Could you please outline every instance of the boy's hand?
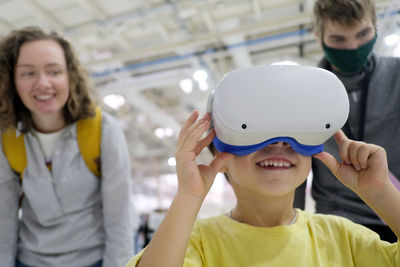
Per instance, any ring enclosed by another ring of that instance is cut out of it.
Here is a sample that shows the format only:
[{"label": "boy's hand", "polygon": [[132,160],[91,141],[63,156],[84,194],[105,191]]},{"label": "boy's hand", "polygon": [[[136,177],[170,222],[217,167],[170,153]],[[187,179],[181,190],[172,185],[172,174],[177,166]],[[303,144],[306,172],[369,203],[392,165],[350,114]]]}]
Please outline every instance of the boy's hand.
[{"label": "boy's hand", "polygon": [[197,197],[205,197],[210,189],[217,173],[219,171],[226,161],[230,159],[233,155],[226,153],[218,153],[211,163],[208,165],[199,165],[195,162],[196,158],[204,148],[211,143],[215,136],[214,129],[205,137],[201,139],[202,135],[206,132],[210,124],[210,118],[209,114],[205,114],[202,118],[197,121],[198,116],[198,112],[194,111],[187,120],[180,131],[177,148],[175,156],[177,164],[176,167],[178,178],[178,192],[185,193]]},{"label": "boy's hand", "polygon": [[314,157],[322,161],[341,182],[358,194],[377,192],[389,183],[387,159],[385,150],[379,146],[351,140],[346,137],[342,130],[340,130],[333,135],[339,147],[339,155],[342,162],[338,162],[331,154],[324,152],[314,155]]}]

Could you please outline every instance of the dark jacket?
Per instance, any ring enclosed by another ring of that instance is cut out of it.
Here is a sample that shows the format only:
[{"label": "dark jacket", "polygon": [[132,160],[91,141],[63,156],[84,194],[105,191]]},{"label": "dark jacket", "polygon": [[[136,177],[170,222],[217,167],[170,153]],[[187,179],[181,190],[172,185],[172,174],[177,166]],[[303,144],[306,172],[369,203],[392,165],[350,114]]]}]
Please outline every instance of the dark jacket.
[{"label": "dark jacket", "polygon": [[[398,179],[400,178],[400,58],[388,57],[380,57],[372,53],[367,65],[371,73],[369,83],[366,107],[364,134],[363,141],[376,144],[386,149],[388,159],[389,168]],[[312,195],[316,202],[316,212],[340,215],[348,218],[355,222],[362,224],[384,224],[371,209],[353,192],[341,183],[338,179],[334,177],[326,166],[319,160],[313,159],[312,164],[313,176],[312,191]],[[350,104],[350,112],[348,120],[349,125],[354,138],[358,138],[360,120],[359,119],[361,93],[363,89],[363,80],[365,72],[347,76],[333,71],[344,84],[348,93]],[[335,140],[331,138],[324,144],[324,150],[338,158],[338,152]],[[318,66],[330,70],[330,65],[324,58]],[[299,202],[294,204],[299,207]],[[351,134],[347,131],[347,135]]]}]

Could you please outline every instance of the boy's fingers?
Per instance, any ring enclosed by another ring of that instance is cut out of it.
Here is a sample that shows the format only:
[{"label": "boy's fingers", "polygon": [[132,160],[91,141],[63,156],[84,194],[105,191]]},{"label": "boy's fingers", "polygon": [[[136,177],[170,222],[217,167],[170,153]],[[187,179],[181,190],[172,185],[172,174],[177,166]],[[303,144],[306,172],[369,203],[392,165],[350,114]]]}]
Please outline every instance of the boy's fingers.
[{"label": "boy's fingers", "polygon": [[349,156],[349,159],[354,168],[358,171],[361,169],[358,155],[360,150],[361,142],[357,142],[353,141],[349,146],[348,152]]},{"label": "boy's fingers", "polygon": [[203,165],[199,165],[199,167],[204,176],[205,177],[213,179],[215,178],[216,174],[222,170],[227,161],[233,157],[233,154],[225,153],[220,153],[222,154],[217,154],[217,155],[209,165],[210,166]]},{"label": "boy's fingers", "polygon": [[334,157],[330,154],[326,152],[321,152],[312,156],[320,160],[330,169],[332,173],[336,176],[337,173],[339,168],[340,164],[336,159],[335,157]]},{"label": "boy's fingers", "polygon": [[363,169],[367,168],[368,164],[368,159],[371,153],[367,146],[368,145],[363,145],[361,149],[359,150],[358,155],[358,160],[360,163],[360,167]]},{"label": "boy's fingers", "polygon": [[341,160],[347,164],[350,164],[351,160],[349,156],[349,146],[351,142],[350,141],[347,137],[342,130],[338,130],[334,135],[334,137],[337,143],[339,152],[339,156]]},{"label": "boy's fingers", "polygon": [[188,133],[186,137],[186,141],[182,145],[181,149],[187,151],[192,151],[196,153],[196,155],[197,155],[196,151],[199,146],[199,142],[201,142],[201,140],[199,140],[204,133],[209,127],[210,122],[206,120],[199,120],[199,121],[195,123],[192,128],[188,130]]},{"label": "boy's fingers", "polygon": [[210,144],[213,140],[215,136],[215,131],[213,130],[211,130],[206,137],[202,139],[198,142],[196,147],[195,149],[195,153],[198,154],[202,151],[202,149]]},{"label": "boy's fingers", "polygon": [[194,110],[196,111],[193,111],[185,122],[181,129],[179,134],[179,138],[181,138],[189,127],[197,120],[199,113],[198,115],[198,111]]},{"label": "boy's fingers", "polygon": [[188,130],[196,121],[199,115],[197,111],[196,110],[192,112],[183,125],[179,133],[178,140],[177,149],[179,150],[183,144],[186,139],[187,134]]},{"label": "boy's fingers", "polygon": [[334,137],[338,145],[340,145],[344,142],[348,140],[349,140],[349,139],[341,129],[339,129],[334,135]]},{"label": "boy's fingers", "polygon": [[199,127],[203,125],[209,117],[209,116],[210,115],[206,114],[202,118],[196,121],[198,117],[197,111],[195,111],[194,114],[196,116],[192,116],[193,114],[191,115],[184,125],[184,126],[181,131],[180,134],[178,142],[178,150],[182,149],[183,147],[187,142],[187,141],[194,131],[198,131]]}]

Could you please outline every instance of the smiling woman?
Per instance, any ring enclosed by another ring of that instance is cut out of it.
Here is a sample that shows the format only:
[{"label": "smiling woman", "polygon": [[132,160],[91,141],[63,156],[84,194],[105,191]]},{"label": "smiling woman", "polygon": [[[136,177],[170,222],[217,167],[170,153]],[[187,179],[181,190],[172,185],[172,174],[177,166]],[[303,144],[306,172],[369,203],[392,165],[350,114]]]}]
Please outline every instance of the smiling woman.
[{"label": "smiling woman", "polygon": [[[11,32],[0,43],[0,129],[2,137],[0,145],[0,223],[0,266],[10,267],[49,266],[71,266],[116,267],[123,266],[133,252],[134,210],[130,199],[131,193],[130,164],[126,141],[121,126],[113,117],[96,106],[89,94],[90,89],[86,76],[69,42],[54,32],[48,34],[37,28],[30,27]],[[22,212],[22,217],[17,217],[19,208]]]},{"label": "smiling woman", "polygon": [[[22,102],[29,97],[27,93],[22,93],[29,90],[31,95],[33,92],[33,87],[42,87],[41,91],[43,92],[43,84],[48,87],[51,82],[58,81],[54,84],[59,89],[61,83],[67,98],[61,107],[64,111],[62,120],[67,124],[75,122],[80,119],[89,118],[94,116],[94,103],[89,95],[90,89],[87,80],[87,74],[85,70],[81,68],[79,61],[73,50],[69,42],[55,33],[47,34],[36,28],[26,28],[11,33],[2,40],[0,53],[1,57],[0,77],[2,81],[0,85],[0,130],[3,130],[17,127],[17,122],[21,122],[19,130],[26,132],[30,130],[34,122],[32,119],[29,103]],[[43,99],[49,96],[38,96]],[[18,95],[21,90],[22,95]]]},{"label": "smiling woman", "polygon": [[42,132],[53,132],[61,129],[65,127],[66,123],[63,117],[63,109],[69,97],[69,89],[68,76],[66,62],[63,50],[60,44],[52,40],[40,40],[25,43],[21,46],[18,60],[16,66],[15,81],[17,92],[25,106],[30,110],[34,126],[38,130]]}]

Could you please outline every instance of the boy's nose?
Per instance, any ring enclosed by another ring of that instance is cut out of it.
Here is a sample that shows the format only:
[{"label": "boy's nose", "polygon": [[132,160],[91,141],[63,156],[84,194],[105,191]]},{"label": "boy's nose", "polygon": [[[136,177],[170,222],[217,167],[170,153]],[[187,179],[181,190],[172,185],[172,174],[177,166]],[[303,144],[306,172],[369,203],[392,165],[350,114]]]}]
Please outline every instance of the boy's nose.
[{"label": "boy's nose", "polygon": [[276,142],[269,145],[271,146],[290,146],[289,143],[280,141],[281,142]]}]

